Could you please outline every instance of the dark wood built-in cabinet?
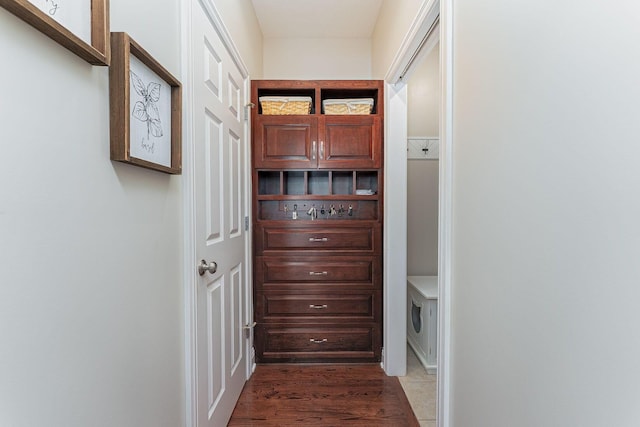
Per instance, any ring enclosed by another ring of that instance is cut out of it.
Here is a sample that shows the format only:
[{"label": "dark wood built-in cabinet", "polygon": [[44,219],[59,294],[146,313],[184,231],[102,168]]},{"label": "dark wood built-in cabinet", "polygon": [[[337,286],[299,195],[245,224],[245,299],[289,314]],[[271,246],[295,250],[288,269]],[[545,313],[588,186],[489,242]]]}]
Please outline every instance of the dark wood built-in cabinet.
[{"label": "dark wood built-in cabinet", "polygon": [[[382,81],[252,81],[252,101],[256,106],[252,119],[253,236],[255,345],[257,362],[296,362],[379,361],[381,356],[382,330],[382,311],[383,89]],[[279,115],[263,114],[259,99],[264,96],[311,97],[311,114]],[[354,114],[340,115],[324,114],[323,100],[373,98],[372,114]]]},{"label": "dark wood built-in cabinet", "polygon": [[360,116],[356,123],[353,116],[326,116],[322,117],[308,116],[262,116],[254,130],[255,168],[317,168],[321,169],[342,168],[381,168],[381,118],[372,116]]}]

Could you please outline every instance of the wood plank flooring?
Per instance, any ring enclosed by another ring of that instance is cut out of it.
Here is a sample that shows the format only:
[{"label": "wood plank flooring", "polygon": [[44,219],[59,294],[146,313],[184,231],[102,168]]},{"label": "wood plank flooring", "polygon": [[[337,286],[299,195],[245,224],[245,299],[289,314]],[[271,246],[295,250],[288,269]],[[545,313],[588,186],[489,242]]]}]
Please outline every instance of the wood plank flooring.
[{"label": "wood plank flooring", "polygon": [[378,364],[356,365],[312,365],[275,364],[271,365],[258,365],[255,372],[244,388],[228,426],[264,426],[268,427],[303,426],[319,426],[418,427],[419,424],[397,378],[387,376]]}]

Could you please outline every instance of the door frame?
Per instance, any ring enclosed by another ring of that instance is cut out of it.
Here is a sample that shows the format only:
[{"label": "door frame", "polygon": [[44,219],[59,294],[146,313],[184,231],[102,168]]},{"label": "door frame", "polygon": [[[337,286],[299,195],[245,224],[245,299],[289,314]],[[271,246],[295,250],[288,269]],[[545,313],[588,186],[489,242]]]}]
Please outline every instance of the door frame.
[{"label": "door frame", "polygon": [[[184,347],[185,409],[185,427],[195,427],[197,420],[197,396],[196,347],[197,343],[196,328],[196,288],[198,284],[195,231],[195,184],[194,131],[191,125],[194,117],[193,104],[194,79],[190,65],[194,53],[191,46],[191,22],[194,3],[198,2],[209,16],[211,23],[244,79],[245,98],[242,103],[243,107],[249,103],[250,91],[250,79],[249,72],[232,40],[231,36],[223,22],[212,0],[181,0],[180,14],[181,30],[181,78],[183,85],[183,155],[182,181],[183,185],[183,246]],[[245,311],[245,324],[251,324],[253,319],[252,294],[252,275],[250,259],[251,247],[251,230],[245,228],[245,285],[243,290]],[[248,218],[250,223],[251,190],[250,167],[250,121],[246,107],[243,112],[245,120],[244,126],[245,144],[245,193],[243,217]],[[245,380],[249,378],[255,367],[255,359],[253,349],[252,333],[245,350],[245,355],[247,362],[247,370]]]},{"label": "door frame", "polygon": [[[384,141],[406,141],[407,127],[406,77],[415,69],[424,38],[435,21],[439,17],[440,63],[441,94],[440,100],[439,216],[438,221],[438,323],[437,392],[438,396],[437,427],[450,427],[451,363],[451,305],[452,273],[453,169],[453,0],[424,0],[385,78],[387,85],[387,135]],[[392,376],[406,372],[406,301],[388,298],[401,289],[406,289],[406,262],[400,262],[385,251],[385,319],[389,319],[385,325],[385,331],[393,330],[403,337],[404,342],[385,333],[385,371]],[[385,224],[385,248],[394,248],[406,255],[407,240],[406,219]],[[393,175],[385,174],[385,188],[407,188],[407,167],[406,158],[404,162],[394,161]],[[397,148],[385,143],[385,159],[398,157]],[[406,190],[404,196],[395,201],[406,207]],[[385,209],[390,204],[385,200]],[[401,318],[397,313],[405,313]]]}]

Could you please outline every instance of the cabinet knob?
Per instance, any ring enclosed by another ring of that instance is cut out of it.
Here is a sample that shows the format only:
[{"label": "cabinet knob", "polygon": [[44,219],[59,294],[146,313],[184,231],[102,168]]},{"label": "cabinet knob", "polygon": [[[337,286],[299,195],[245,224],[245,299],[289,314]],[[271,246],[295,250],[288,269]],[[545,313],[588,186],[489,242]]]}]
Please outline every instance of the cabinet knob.
[{"label": "cabinet knob", "polygon": [[325,337],[325,339],[318,340],[320,339],[312,339],[314,338],[310,339],[310,342],[319,344],[324,343],[326,343],[328,341]]},{"label": "cabinet knob", "polygon": [[310,274],[308,275],[313,276],[327,276],[328,274],[328,272],[326,271],[316,272],[312,271],[308,273]]},{"label": "cabinet knob", "polygon": [[311,304],[310,303],[309,308],[314,309],[326,309],[328,307],[327,304],[318,305],[316,304]]},{"label": "cabinet knob", "polygon": [[309,242],[327,242],[329,239],[326,237],[318,238],[310,237],[309,240]]}]

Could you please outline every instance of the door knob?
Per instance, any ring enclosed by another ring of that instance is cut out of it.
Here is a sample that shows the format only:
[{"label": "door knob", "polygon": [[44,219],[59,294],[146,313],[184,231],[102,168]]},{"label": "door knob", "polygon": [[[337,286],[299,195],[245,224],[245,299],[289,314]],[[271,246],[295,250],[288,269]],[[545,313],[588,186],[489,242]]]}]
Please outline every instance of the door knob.
[{"label": "door knob", "polygon": [[213,262],[208,263],[204,260],[201,260],[199,265],[198,266],[198,272],[200,276],[202,276],[207,272],[214,274],[217,270],[217,263],[212,261]]}]

